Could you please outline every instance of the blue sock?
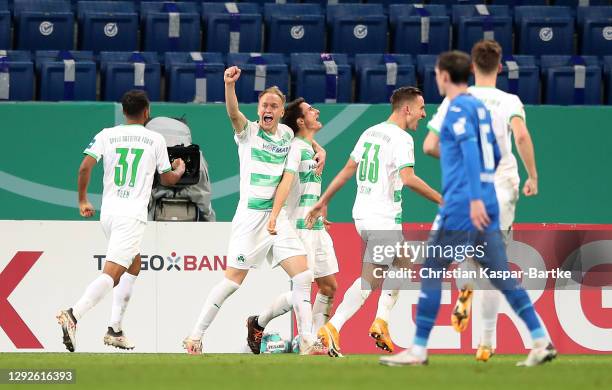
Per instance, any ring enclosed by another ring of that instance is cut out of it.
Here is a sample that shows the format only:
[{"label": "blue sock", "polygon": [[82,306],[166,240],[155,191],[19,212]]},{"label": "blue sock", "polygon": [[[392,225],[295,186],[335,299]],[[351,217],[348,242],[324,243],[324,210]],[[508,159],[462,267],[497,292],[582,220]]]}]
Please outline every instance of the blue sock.
[{"label": "blue sock", "polygon": [[[421,278],[421,289],[417,307],[416,322],[416,332],[413,344],[426,348],[428,340],[439,310],[441,295],[441,278]],[[443,269],[435,264],[435,262],[428,259],[424,264],[423,269],[430,269],[436,271]]]},{"label": "blue sock", "polygon": [[528,328],[531,334],[533,340],[540,338],[546,337],[546,333],[536,314],[536,313],[528,295],[524,289],[520,287],[518,287],[512,290],[503,290],[502,292],[505,296],[511,307],[524,322]]}]

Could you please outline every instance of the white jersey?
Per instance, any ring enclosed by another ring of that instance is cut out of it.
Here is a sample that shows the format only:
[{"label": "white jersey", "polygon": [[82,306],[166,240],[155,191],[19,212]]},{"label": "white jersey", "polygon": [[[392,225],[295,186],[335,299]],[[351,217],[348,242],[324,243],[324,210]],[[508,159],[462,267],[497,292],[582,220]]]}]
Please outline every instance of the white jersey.
[{"label": "white jersey", "polygon": [[131,217],[147,222],[147,209],[153,184],[154,175],[156,170],[161,174],[171,170],[165,139],[158,133],[151,131],[140,125],[120,125],[110,128],[106,128],[99,132],[83,152],[99,161],[103,157],[104,176],[103,183],[103,196],[100,216],[109,215]]},{"label": "white jersey", "polygon": [[238,145],[238,151],[240,163],[240,197],[238,208],[246,208],[254,210],[265,211],[271,210],[276,189],[281,179],[285,165],[286,158],[289,151],[289,144],[293,137],[293,132],[287,125],[279,124],[276,134],[272,135],[262,130],[257,122],[248,121],[243,131],[235,134],[235,140]]},{"label": "white jersey", "polygon": [[[300,137],[295,137],[291,143],[290,150],[287,159],[285,170],[291,172],[295,175],[286,204],[286,209],[288,217],[296,229],[307,229],[305,219],[312,206],[319,200],[321,192],[321,176],[316,174],[317,163],[313,160],[315,152],[310,141]],[[314,230],[322,230],[324,227],[322,220],[318,220],[313,227]]]},{"label": "white jersey", "polygon": [[353,210],[353,218],[357,220],[372,219],[393,220],[397,223],[402,223],[401,192],[403,185],[399,175],[401,169],[414,166],[414,146],[412,136],[392,122],[383,122],[367,129],[360,137],[350,156],[359,165],[356,173],[357,185],[357,192]]},{"label": "white jersey", "polygon": [[[526,117],[523,105],[519,97],[505,92],[496,88],[472,86],[468,88],[468,92],[483,102],[490,111],[494,133],[501,153],[501,159],[495,175],[496,184],[510,181],[517,184],[519,180],[518,167],[516,159],[512,152],[512,134],[510,124],[512,117],[520,117],[525,121]],[[428,124],[428,128],[438,134],[447,111],[448,107],[448,100],[446,97]]]}]

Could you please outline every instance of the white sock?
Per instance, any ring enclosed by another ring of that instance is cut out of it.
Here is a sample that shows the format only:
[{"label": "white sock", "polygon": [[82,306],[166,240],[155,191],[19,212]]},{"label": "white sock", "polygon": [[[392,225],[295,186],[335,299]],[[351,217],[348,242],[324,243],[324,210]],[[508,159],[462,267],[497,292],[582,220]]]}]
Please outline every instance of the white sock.
[{"label": "white sock", "polygon": [[240,285],[228,279],[225,278],[215,286],[208,295],[197,321],[191,333],[190,338],[197,340],[201,339],[204,333],[210,325],[216,316],[224,301],[240,287]]},{"label": "white sock", "polygon": [[111,276],[105,273],[103,273],[89,284],[82,296],[72,308],[72,312],[77,321],[81,319],[83,315],[93,307],[108,293],[113,289],[114,281]]},{"label": "white sock", "polygon": [[415,356],[420,359],[423,360],[427,359],[427,348],[424,347],[419,345],[413,345],[411,348],[411,352],[413,356]]},{"label": "white sock", "polygon": [[329,297],[319,292],[318,292],[316,296],[315,301],[312,312],[313,322],[313,331],[315,332],[326,323],[329,319],[330,312],[333,305],[333,297]]},{"label": "white sock", "polygon": [[297,326],[298,334],[301,336],[302,340],[312,338],[312,307],[310,302],[311,288],[313,278],[313,274],[311,270],[307,270],[292,277],[293,288],[291,300],[297,321]]},{"label": "white sock", "polygon": [[264,329],[271,320],[288,312],[292,310],[292,292],[288,291],[279,295],[271,305],[263,312],[258,316],[258,325]]},{"label": "white sock", "polygon": [[390,314],[397,301],[399,294],[399,290],[387,290],[383,289],[379,298],[377,311],[376,318],[379,318],[387,322],[389,321]]},{"label": "white sock", "polygon": [[120,332],[122,329],[122,320],[131,296],[134,283],[135,283],[137,276],[125,272],[121,277],[118,285],[113,288],[113,300],[110,323],[109,326],[111,326],[115,332]]},{"label": "white sock", "polygon": [[489,346],[495,346],[495,340],[497,317],[502,294],[497,289],[484,289],[482,292],[481,314],[482,322],[482,331],[481,344]]},{"label": "white sock", "polygon": [[346,292],[341,303],[336,310],[335,314],[329,322],[339,331],[347,320],[351,318],[359,308],[360,308],[371,293],[371,289],[368,282],[363,281],[364,289],[362,289],[362,279],[358,277]]}]

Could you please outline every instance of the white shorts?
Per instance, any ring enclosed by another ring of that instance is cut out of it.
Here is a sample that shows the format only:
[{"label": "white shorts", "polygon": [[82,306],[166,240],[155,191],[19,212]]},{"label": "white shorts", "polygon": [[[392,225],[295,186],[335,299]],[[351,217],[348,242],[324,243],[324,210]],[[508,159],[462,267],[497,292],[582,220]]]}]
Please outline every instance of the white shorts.
[{"label": "white shorts", "polygon": [[303,244],[307,254],[308,266],[313,272],[315,279],[331,275],[337,273],[339,270],[338,264],[333,245],[333,242],[329,234],[325,229],[319,230],[313,230],[297,229],[297,234]]},{"label": "white shorts", "polygon": [[281,262],[291,257],[298,256],[305,256],[306,252],[302,243],[288,219],[284,209],[279,214],[276,225],[277,235],[270,235],[267,230],[270,215],[270,211],[257,211],[241,207],[237,210],[232,222],[232,228],[228,251],[228,266],[239,269],[245,269],[258,268],[266,260],[270,266],[275,267]]},{"label": "white shorts", "polygon": [[499,207],[500,229],[505,237],[510,231],[515,218],[515,212],[516,206],[519,196],[519,186],[518,182],[514,183],[510,181],[506,181],[502,183],[496,183],[495,186]]},{"label": "white shorts", "polygon": [[384,220],[360,219],[362,220],[355,220],[355,227],[361,238],[365,247],[363,259],[363,263],[369,263],[385,265],[391,265],[395,259],[395,255],[391,256],[386,256],[383,248],[391,246],[395,247],[397,243],[404,243],[401,224],[396,224],[394,219]]},{"label": "white shorts", "polygon": [[108,246],[106,256],[106,260],[120,265],[128,269],[135,258],[140,252],[140,247],[145,231],[146,223],[136,218],[110,215],[102,215],[100,220],[103,228],[104,233],[108,241]]}]

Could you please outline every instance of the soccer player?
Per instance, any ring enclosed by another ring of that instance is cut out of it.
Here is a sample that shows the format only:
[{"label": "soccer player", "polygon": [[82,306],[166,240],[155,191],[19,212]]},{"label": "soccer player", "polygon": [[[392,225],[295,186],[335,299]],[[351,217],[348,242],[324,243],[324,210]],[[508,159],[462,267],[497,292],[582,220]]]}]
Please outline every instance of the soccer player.
[{"label": "soccer player", "polygon": [[[516,146],[528,176],[523,188],[523,194],[528,197],[538,195],[538,179],[533,144],[526,123],[525,111],[519,97],[496,88],[497,75],[501,70],[501,60],[502,50],[499,44],[492,40],[481,40],[474,45],[471,55],[472,67],[475,77],[475,85],[467,89],[469,93],[482,101],[491,113],[492,127],[501,155],[501,159],[495,173],[495,189],[499,206],[500,227],[506,242],[514,220],[516,204],[518,200],[520,179],[517,162],[512,152],[512,133],[514,136]],[[486,361],[492,357],[498,310],[502,295],[485,281],[483,288],[483,296],[481,309],[483,324],[482,334],[476,356],[478,361]],[[470,319],[473,285],[466,283],[460,285],[461,291],[451,317],[454,328],[459,332],[466,329]],[[446,98],[428,125],[430,131],[424,143],[424,152],[439,158],[439,140],[440,128],[449,106],[449,99]]]},{"label": "soccer player", "polygon": [[[327,349],[330,356],[340,356],[339,332],[343,325],[362,306],[373,290],[379,288],[382,283],[381,277],[375,277],[380,269],[387,270],[391,262],[395,265],[407,259],[394,258],[377,259],[374,255],[375,248],[382,245],[394,245],[399,242],[403,242],[402,225],[401,189],[403,185],[435,203],[441,203],[441,196],[414,173],[414,151],[413,140],[406,130],[416,130],[419,121],[425,117],[425,107],[421,91],[413,87],[401,87],[393,92],[391,99],[392,112],[387,121],[368,128],[362,133],[345,166],[333,180],[321,198],[313,207],[307,217],[309,226],[315,225],[334,195],[354,175],[357,181],[357,192],[353,209],[353,216],[356,228],[366,246],[361,277],[356,279],[346,292],[342,302],[329,322],[319,329],[317,335]],[[383,292],[383,299],[388,295]]]},{"label": "soccer player", "polygon": [[85,156],[80,167],[78,177],[79,208],[81,216],[91,218],[96,212],[87,197],[87,189],[93,167],[102,157],[104,166],[103,195],[100,219],[108,244],[103,272],[88,286],[83,295],[71,308],[61,311],[57,317],[63,333],[63,342],[70,353],[76,350],[76,326],[78,321],[109,292],[113,291],[111,320],[104,338],[104,344],[123,349],[133,349],[134,345],[123,335],[122,320],[131,296],[134,283],[141,269],[140,246],[146,226],[148,205],[155,172],[159,172],[161,184],[171,187],[178,182],[185,171],[185,164],[180,158],[170,163],[164,137],[143,127],[150,115],[149,102],[144,91],[132,90],[123,95],[122,104],[126,124],[104,129],[96,135],[84,152]]},{"label": "soccer player", "polygon": [[475,260],[489,270],[491,283],[503,293],[513,309],[525,323],[530,332],[534,345],[527,358],[520,365],[533,366],[556,358],[556,352],[536,314],[528,295],[514,278],[495,277],[496,273],[509,270],[503,241],[499,227],[499,209],[494,186],[495,170],[500,158],[500,153],[492,128],[491,117],[483,102],[467,93],[467,84],[470,73],[470,58],[465,52],[453,51],[440,54],[435,68],[436,80],[440,93],[449,99],[449,107],[440,128],[440,153],[444,201],[434,222],[428,246],[434,249],[427,258],[421,271],[421,290],[417,307],[416,330],[412,347],[395,355],[380,357],[380,363],[386,365],[427,365],[427,343],[439,310],[442,278],[447,266],[453,261],[453,256],[446,251],[436,251],[435,248],[454,248],[452,252],[465,251],[470,246],[483,252],[483,256],[474,256]]},{"label": "soccer player", "polygon": [[[327,322],[333,303],[333,299],[337,285],[335,274],[339,271],[331,237],[326,230],[326,219],[320,219],[311,230],[306,227],[305,219],[310,208],[321,196],[321,176],[316,172],[317,164],[314,158],[313,140],[315,135],[322,127],[319,117],[319,110],[309,104],[301,97],[286,105],[283,123],[294,131],[295,137],[291,143],[282,179],[277,189],[268,225],[268,232],[273,235],[277,235],[277,220],[282,209],[286,204],[286,213],[292,225],[295,229],[307,252],[308,267],[312,270],[318,290],[313,307],[313,329],[316,330]],[[252,353],[260,354],[261,340],[264,329],[271,320],[291,310],[291,292],[279,295],[272,305],[259,315],[249,317],[247,321],[248,334],[247,341]]]},{"label": "soccer player", "polygon": [[182,343],[189,354],[202,354],[202,337],[214,319],[225,300],[239,288],[251,268],[257,268],[266,260],[272,267],[281,266],[292,280],[291,304],[297,317],[298,331],[301,337],[300,353],[305,354],[311,353],[316,340],[312,333],[312,308],[310,304],[311,285],[314,273],[308,269],[305,249],[283,210],[278,217],[279,235],[269,235],[267,228],[275,192],[282,176],[290,144],[294,134],[288,126],[279,123],[284,113],[285,95],[276,87],[267,88],[259,94],[258,110],[259,122],[250,122],[239,109],[235,85],[242,71],[234,65],[224,71],[226,108],[233,128],[240,162],[240,198],[233,221],[228,251],[228,263],[223,280],[211,289],[191,334]]}]

